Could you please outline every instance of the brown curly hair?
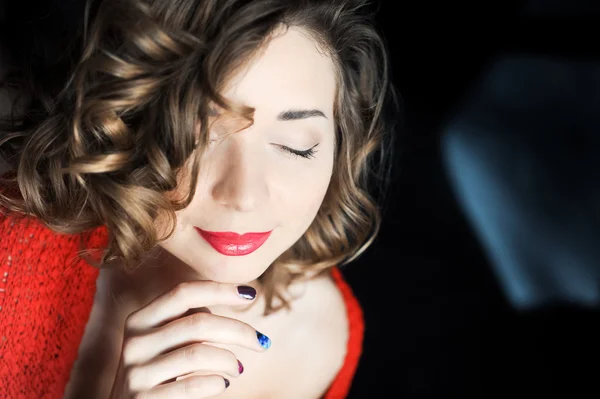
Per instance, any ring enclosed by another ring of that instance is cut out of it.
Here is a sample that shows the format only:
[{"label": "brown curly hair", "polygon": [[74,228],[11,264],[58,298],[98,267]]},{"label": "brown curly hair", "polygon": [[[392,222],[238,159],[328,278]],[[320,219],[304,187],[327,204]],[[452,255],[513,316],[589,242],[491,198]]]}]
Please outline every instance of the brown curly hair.
[{"label": "brown curly hair", "polygon": [[[107,265],[119,259],[130,269],[139,263],[144,254],[173,233],[176,221],[175,211],[185,208],[194,196],[201,155],[208,142],[210,103],[252,122],[253,108],[231,103],[218,93],[229,77],[262,48],[277,27],[300,27],[335,61],[338,90],[335,103],[336,141],[335,164],[330,186],[317,216],[300,240],[274,262],[260,279],[266,290],[268,314],[276,296],[286,305],[283,293],[290,283],[355,259],[371,244],[380,227],[380,210],[376,200],[381,198],[389,176],[393,123],[386,110],[398,111],[397,96],[390,81],[386,44],[375,28],[367,0],[92,0],[86,4],[83,26],[52,65],[59,69],[49,78],[33,67],[15,69],[3,80],[3,87],[18,91],[29,102],[13,105],[13,112],[0,126],[0,155],[4,155],[14,173],[5,175],[1,183],[9,189],[0,194],[0,205],[20,214],[35,216],[56,232],[76,234],[105,225],[110,236],[100,264]],[[157,217],[166,216],[169,228],[161,235],[156,227]]]}]

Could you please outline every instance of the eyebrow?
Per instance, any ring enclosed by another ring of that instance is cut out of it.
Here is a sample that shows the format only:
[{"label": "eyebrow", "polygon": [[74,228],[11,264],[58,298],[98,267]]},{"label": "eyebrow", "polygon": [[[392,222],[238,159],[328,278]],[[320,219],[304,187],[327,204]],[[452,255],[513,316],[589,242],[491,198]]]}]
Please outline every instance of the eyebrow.
[{"label": "eyebrow", "polygon": [[321,111],[317,109],[301,110],[303,109],[293,109],[287,110],[282,112],[277,115],[277,120],[282,121],[286,121],[306,119],[312,117],[322,117],[327,119],[326,115]]},{"label": "eyebrow", "polygon": [[[314,117],[322,117],[328,119],[326,115],[321,111],[317,109],[306,109],[308,110],[300,109],[291,109],[289,110],[283,111],[278,114],[276,119],[280,121],[285,121],[300,120],[309,118]],[[212,117],[220,116],[220,114],[215,108],[209,107],[209,116],[214,116]]]}]

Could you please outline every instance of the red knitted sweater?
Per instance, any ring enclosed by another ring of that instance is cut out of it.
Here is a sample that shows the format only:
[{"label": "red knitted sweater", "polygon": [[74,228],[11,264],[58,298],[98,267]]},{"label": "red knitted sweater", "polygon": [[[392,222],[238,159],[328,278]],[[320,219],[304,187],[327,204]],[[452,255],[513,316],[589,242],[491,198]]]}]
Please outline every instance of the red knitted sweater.
[{"label": "red knitted sweater", "polygon": [[[77,258],[77,252],[80,248],[80,236],[60,235],[46,228],[35,219],[4,216],[0,213],[0,398],[22,399],[61,398],[69,378],[70,371],[77,357],[78,348],[92,307],[98,270]],[[345,363],[326,395],[324,399],[341,399],[347,396],[361,354],[364,327],[361,307],[338,269],[333,268],[332,275],[345,300],[349,322],[350,334]],[[106,243],[106,229],[100,228],[84,236],[87,248],[102,248]]]}]

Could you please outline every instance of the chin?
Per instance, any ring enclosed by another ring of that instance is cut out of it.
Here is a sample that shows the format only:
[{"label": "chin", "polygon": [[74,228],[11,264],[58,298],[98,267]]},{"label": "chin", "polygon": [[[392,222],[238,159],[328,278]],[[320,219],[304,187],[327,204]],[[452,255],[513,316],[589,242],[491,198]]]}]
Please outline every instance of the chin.
[{"label": "chin", "polygon": [[[206,240],[200,239],[195,231],[191,239],[176,239],[163,243],[162,247],[179,261],[179,265],[188,271],[183,274],[188,274],[191,268],[193,275],[189,277],[231,284],[248,284],[259,278],[288,246],[280,244],[286,241],[272,235],[264,244],[251,253],[244,255],[228,255],[211,246]],[[293,241],[289,239],[291,247]]]},{"label": "chin", "polygon": [[190,267],[193,269],[204,279],[210,280],[221,283],[234,284],[246,284],[255,280],[263,274],[268,268],[273,261],[254,259],[250,259],[246,256],[240,256],[234,257],[217,254],[216,256],[204,257],[204,259],[211,258],[210,263],[196,264],[190,264]]}]

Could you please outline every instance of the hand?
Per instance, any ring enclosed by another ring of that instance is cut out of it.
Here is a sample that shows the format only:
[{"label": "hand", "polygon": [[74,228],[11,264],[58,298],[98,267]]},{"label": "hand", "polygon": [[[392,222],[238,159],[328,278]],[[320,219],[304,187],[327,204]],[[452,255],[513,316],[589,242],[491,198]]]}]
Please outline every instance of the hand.
[{"label": "hand", "polygon": [[203,312],[185,315],[190,309],[215,305],[243,305],[254,299],[256,291],[250,287],[222,284],[210,281],[193,281],[180,284],[170,291],[158,297],[146,306],[130,314],[125,323],[125,332],[119,365],[111,394],[111,399],[207,398],[222,393],[229,385],[229,380],[218,374],[236,378],[244,369],[231,351],[211,345],[206,343],[230,344],[243,347],[259,352],[265,351],[270,345],[270,340],[247,324],[240,321]]}]

